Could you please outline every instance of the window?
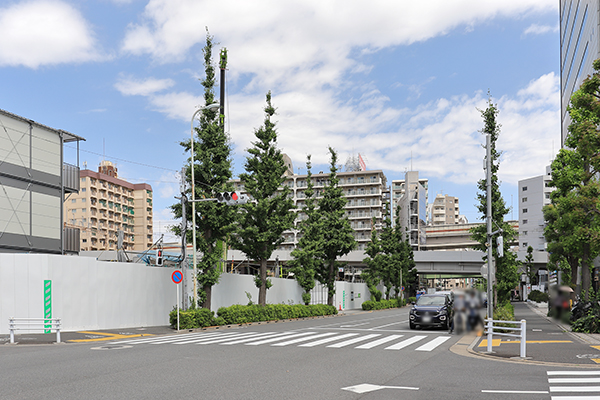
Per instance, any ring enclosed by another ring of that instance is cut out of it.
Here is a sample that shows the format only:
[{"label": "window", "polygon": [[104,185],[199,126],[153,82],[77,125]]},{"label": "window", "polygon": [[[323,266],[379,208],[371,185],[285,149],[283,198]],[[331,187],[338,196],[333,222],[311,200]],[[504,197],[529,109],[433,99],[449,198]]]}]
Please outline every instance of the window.
[{"label": "window", "polygon": [[527,200],[527,197],[523,197],[522,200],[523,203],[527,202],[528,198]]},{"label": "window", "polygon": [[527,191],[528,187],[527,189],[527,186],[523,186],[522,189],[522,191]]},{"label": "window", "polygon": [[82,198],[81,200],[82,202],[86,202],[88,200],[86,198]]},{"label": "window", "polygon": [[528,243],[527,242],[523,242],[523,247],[527,247],[528,245]]},{"label": "window", "polygon": [[528,209],[527,208],[523,208],[522,211],[523,213],[527,213],[528,211]]},{"label": "window", "polygon": [[523,236],[527,236],[528,231],[527,233],[527,231],[523,231],[522,234]]},{"label": "window", "polygon": [[86,208],[82,208],[82,212],[85,213],[87,212],[87,209]]},{"label": "window", "polygon": [[546,199],[550,199],[550,193],[545,193],[545,197]]},{"label": "window", "polygon": [[82,193],[83,192],[86,192],[86,188],[81,188]]},{"label": "window", "polygon": [[72,199],[71,201],[72,203],[76,203],[76,199]]},{"label": "window", "polygon": [[84,183],[85,183],[86,179],[84,176],[82,179],[81,177],[81,182]]},{"label": "window", "polygon": [[529,223],[528,222],[527,218],[526,220],[525,218],[522,223],[525,224]]}]

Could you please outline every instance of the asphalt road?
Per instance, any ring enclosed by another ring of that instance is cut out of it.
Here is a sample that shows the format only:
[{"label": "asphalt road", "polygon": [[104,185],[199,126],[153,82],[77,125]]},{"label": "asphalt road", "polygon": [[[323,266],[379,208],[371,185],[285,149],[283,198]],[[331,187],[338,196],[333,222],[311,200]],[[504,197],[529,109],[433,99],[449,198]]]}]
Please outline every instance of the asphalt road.
[{"label": "asphalt road", "polygon": [[[590,382],[600,381],[600,370],[546,365],[533,365],[477,356],[465,351],[472,338],[448,335],[446,330],[408,330],[408,308],[355,314],[330,318],[255,325],[222,330],[115,340],[111,342],[88,342],[57,345],[0,345],[0,399],[181,399],[434,399],[548,399],[557,395],[600,396],[600,388],[595,392],[574,392],[579,389],[599,385]],[[589,375],[567,375],[581,371]]]}]

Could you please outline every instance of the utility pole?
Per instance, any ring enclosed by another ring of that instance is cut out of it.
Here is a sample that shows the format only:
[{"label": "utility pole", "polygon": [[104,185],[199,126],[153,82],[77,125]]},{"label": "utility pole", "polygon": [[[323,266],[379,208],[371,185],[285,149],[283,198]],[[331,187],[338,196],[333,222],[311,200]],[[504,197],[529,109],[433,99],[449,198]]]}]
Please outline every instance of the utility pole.
[{"label": "utility pole", "polygon": [[493,234],[492,231],[492,172],[491,149],[491,134],[486,132],[486,189],[487,211],[487,260],[488,264],[487,283],[487,311],[489,319],[493,319],[493,262],[492,239]]},{"label": "utility pole", "polygon": [[[185,168],[182,168],[181,173],[181,179],[180,186],[182,214],[181,239],[182,241],[181,246],[181,254],[182,254],[180,266],[182,273],[183,280],[182,284],[184,296],[183,297],[184,309],[187,309],[187,288],[186,286],[187,282],[186,278],[187,262],[187,231],[186,208],[186,204],[187,200],[185,192],[186,185],[185,182]],[[194,281],[194,291],[195,289],[195,277],[193,277]]]}]

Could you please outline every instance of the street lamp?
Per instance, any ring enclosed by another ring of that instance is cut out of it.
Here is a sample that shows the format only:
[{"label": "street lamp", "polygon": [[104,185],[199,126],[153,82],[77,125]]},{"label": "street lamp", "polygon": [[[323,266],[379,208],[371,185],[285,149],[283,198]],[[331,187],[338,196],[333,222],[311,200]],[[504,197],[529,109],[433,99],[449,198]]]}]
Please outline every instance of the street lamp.
[{"label": "street lamp", "polygon": [[194,120],[198,113],[206,109],[213,111],[220,107],[220,103],[215,103],[205,106],[200,106],[194,113],[191,119],[191,179],[192,201],[192,206],[193,252],[193,263],[194,297],[194,306],[197,307],[197,277],[196,279],[197,271],[196,248],[196,223],[195,200],[195,184],[194,151]]}]

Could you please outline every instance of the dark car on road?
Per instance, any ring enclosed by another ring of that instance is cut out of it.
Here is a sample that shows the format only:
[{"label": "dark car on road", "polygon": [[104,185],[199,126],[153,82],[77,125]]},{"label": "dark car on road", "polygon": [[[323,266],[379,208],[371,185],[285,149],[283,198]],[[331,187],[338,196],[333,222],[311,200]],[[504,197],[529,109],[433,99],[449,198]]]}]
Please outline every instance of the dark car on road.
[{"label": "dark car on road", "polygon": [[449,329],[449,324],[452,319],[453,310],[450,296],[446,294],[427,294],[419,297],[419,298],[413,306],[409,314],[409,323],[410,329],[415,329],[417,326],[422,327],[440,327],[445,329]]}]

